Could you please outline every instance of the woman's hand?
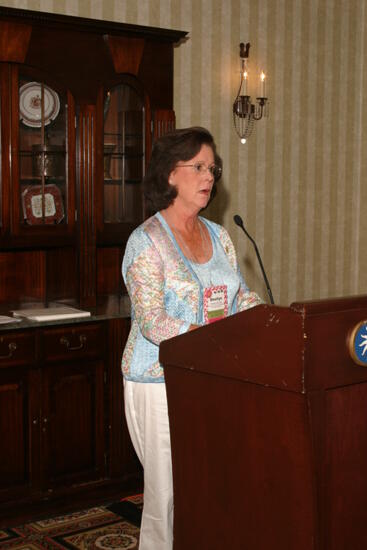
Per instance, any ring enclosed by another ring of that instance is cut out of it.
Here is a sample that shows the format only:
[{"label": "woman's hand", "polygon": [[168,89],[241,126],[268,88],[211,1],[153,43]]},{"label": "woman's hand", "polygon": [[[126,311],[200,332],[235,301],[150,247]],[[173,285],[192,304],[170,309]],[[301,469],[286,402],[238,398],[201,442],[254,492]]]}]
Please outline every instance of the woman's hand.
[{"label": "woman's hand", "polygon": [[196,329],[200,327],[200,325],[192,324],[191,324],[188,330],[191,331]]}]

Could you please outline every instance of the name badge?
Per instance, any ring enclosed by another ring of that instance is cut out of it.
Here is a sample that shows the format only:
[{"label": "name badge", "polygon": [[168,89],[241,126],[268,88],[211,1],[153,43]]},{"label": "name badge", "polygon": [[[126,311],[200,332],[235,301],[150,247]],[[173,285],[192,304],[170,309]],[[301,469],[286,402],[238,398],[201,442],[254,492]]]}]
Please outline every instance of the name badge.
[{"label": "name badge", "polygon": [[228,315],[228,304],[227,285],[218,285],[205,288],[204,293],[204,318],[205,324],[211,323],[223,318]]}]

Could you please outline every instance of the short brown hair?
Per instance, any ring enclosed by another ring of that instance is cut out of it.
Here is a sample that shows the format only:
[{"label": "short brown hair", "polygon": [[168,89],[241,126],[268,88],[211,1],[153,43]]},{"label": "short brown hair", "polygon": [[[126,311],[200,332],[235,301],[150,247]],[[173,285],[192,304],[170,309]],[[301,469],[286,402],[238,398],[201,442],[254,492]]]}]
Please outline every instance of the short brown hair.
[{"label": "short brown hair", "polygon": [[[213,138],[209,131],[201,127],[191,127],[184,129],[179,129],[164,135],[157,140],[154,144],[150,161],[143,183],[144,194],[149,211],[153,213],[166,208],[172,204],[177,195],[177,191],[175,187],[169,184],[168,180],[169,176],[176,166],[178,162],[189,160],[196,156],[204,144],[208,145],[213,151],[216,166],[222,167],[222,161],[216,150],[216,146]],[[221,178],[219,177],[214,183],[210,199],[211,202],[216,193],[216,182]]]}]

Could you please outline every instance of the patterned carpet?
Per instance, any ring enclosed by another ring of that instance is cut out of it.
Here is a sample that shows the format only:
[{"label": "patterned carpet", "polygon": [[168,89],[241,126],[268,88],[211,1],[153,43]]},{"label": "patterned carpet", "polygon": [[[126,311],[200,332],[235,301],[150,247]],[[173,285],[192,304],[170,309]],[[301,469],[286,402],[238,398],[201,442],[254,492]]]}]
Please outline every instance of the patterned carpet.
[{"label": "patterned carpet", "polygon": [[29,523],[16,527],[0,529],[0,549],[25,550],[38,550],[42,549],[53,550],[59,549],[98,550],[109,550],[113,549],[124,550],[134,550],[138,549],[139,529],[143,500],[140,494],[110,505],[95,507],[66,515]]}]

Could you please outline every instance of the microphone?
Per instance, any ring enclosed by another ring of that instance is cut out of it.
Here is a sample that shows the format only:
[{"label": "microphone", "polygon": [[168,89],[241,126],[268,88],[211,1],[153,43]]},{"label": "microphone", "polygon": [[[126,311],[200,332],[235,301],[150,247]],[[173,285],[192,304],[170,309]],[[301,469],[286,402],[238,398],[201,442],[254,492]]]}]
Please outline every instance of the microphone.
[{"label": "microphone", "polygon": [[255,241],[249,234],[246,230],[244,226],[242,218],[238,215],[236,214],[233,218],[235,224],[241,228],[252,243],[253,244],[262,273],[270,300],[271,304],[274,304],[274,301],[271,289],[267,278],[261,258]]}]

